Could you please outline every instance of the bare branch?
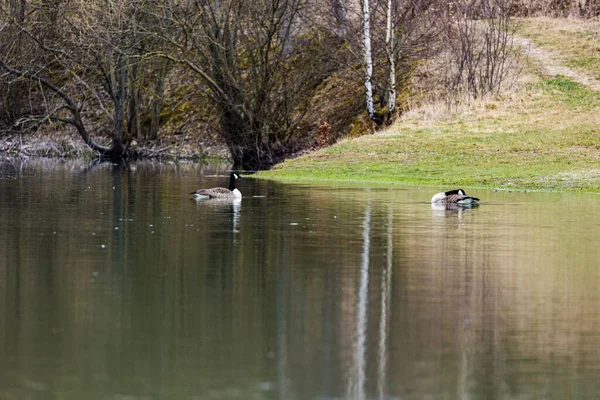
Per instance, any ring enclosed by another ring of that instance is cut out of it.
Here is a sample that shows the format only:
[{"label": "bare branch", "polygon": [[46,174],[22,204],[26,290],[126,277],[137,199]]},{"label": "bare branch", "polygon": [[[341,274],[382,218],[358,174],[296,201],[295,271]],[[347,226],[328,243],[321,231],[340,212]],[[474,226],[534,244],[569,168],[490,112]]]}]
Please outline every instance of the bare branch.
[{"label": "bare branch", "polygon": [[24,77],[31,80],[39,82],[47,88],[61,97],[65,102],[70,111],[75,112],[79,111],[72,99],[62,90],[56,86],[51,82],[47,80],[35,73],[28,71],[21,71],[11,67],[6,64],[4,60],[0,59],[0,67],[1,67],[11,74],[20,77]]}]

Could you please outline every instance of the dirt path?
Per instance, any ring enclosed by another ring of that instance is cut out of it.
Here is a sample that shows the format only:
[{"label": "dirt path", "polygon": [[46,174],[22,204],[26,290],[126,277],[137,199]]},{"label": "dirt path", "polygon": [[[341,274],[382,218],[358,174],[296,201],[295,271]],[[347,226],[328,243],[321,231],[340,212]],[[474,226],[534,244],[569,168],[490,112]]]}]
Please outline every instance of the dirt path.
[{"label": "dirt path", "polygon": [[543,72],[552,76],[561,75],[567,77],[576,82],[587,86],[596,91],[600,91],[600,81],[581,72],[572,69],[564,65],[558,56],[555,54],[534,44],[531,39],[517,36],[514,37],[514,42],[524,48],[526,55],[532,59],[538,66],[542,68]]}]

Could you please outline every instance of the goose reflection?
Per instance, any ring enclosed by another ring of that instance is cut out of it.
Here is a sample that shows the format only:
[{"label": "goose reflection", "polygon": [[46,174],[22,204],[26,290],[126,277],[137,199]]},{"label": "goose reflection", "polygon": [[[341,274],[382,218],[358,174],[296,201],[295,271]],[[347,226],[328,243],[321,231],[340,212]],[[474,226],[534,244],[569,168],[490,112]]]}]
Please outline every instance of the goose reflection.
[{"label": "goose reflection", "polygon": [[217,210],[222,211],[230,215],[231,215],[232,227],[232,233],[239,233],[240,218],[242,201],[241,198],[213,198],[209,199],[196,197],[190,199],[198,205],[198,206],[209,207],[216,211]]},{"label": "goose reflection", "polygon": [[232,216],[232,225],[233,223],[232,229],[233,233],[239,233],[240,214],[241,208],[241,200],[237,201],[235,201],[231,202],[230,212]]},{"label": "goose reflection", "polygon": [[450,203],[445,204],[441,203],[431,203],[432,215],[436,217],[446,217],[456,215],[460,218],[463,216],[463,213],[468,212],[473,208],[477,208],[477,205],[460,204]]}]

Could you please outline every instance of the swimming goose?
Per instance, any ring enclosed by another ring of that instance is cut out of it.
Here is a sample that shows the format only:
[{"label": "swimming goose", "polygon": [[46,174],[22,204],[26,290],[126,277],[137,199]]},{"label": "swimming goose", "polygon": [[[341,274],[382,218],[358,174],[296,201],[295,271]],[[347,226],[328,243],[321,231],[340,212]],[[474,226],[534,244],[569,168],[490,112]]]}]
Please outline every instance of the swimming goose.
[{"label": "swimming goose", "polygon": [[235,187],[235,182],[240,176],[235,173],[231,173],[230,178],[229,184],[229,188],[218,187],[214,188],[206,189],[199,189],[196,191],[189,193],[195,195],[196,199],[228,199],[241,200],[242,196],[241,192]]},{"label": "swimming goose", "polygon": [[472,197],[467,195],[462,189],[453,190],[439,193],[433,196],[430,203],[447,204],[465,204],[472,205],[479,204],[479,198]]}]

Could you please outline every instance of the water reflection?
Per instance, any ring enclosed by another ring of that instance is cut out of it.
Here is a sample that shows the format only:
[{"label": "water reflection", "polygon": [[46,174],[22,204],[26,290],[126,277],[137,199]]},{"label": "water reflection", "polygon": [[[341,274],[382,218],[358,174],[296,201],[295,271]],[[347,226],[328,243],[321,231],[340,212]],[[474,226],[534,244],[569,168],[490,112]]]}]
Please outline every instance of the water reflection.
[{"label": "water reflection", "polygon": [[217,213],[222,212],[230,215],[231,227],[231,231],[236,234],[240,232],[239,228],[242,203],[242,199],[220,199],[216,198],[212,199],[191,198],[192,201],[196,203],[198,207],[203,207],[210,210],[210,212]]},{"label": "water reflection", "polygon": [[228,173],[228,165],[161,164],[99,165],[92,168],[76,163],[30,162],[5,164],[0,170],[0,314],[0,367],[0,398],[49,398],[130,399],[161,398],[292,399],[551,398],[595,398],[600,389],[596,380],[600,363],[600,272],[596,266],[600,251],[594,240],[600,225],[596,195],[488,193],[489,203],[473,209],[435,210],[427,202],[430,189],[339,185],[286,185],[249,179],[243,180],[244,203],[197,202],[188,198],[189,187],[218,185]]},{"label": "water reflection", "polygon": [[387,215],[387,229],[386,236],[387,240],[386,247],[386,260],[385,267],[382,271],[381,298],[380,306],[381,312],[379,327],[378,359],[379,363],[378,368],[377,393],[379,399],[384,399],[386,395],[386,389],[388,350],[387,346],[389,327],[389,315],[391,304],[392,274],[393,256],[393,208],[389,203]]},{"label": "water reflection", "polygon": [[366,204],[363,226],[363,239],[362,260],[360,268],[359,284],[356,307],[357,311],[356,324],[356,340],[354,352],[354,366],[355,370],[353,378],[350,383],[349,392],[347,397],[361,400],[365,398],[366,365],[366,344],[367,340],[368,304],[369,269],[370,249],[371,208],[369,199]]},{"label": "water reflection", "polygon": [[447,204],[435,203],[431,203],[432,215],[439,218],[455,218],[462,219],[464,213],[468,213],[472,209],[479,207],[479,205],[462,205],[451,203]]}]

